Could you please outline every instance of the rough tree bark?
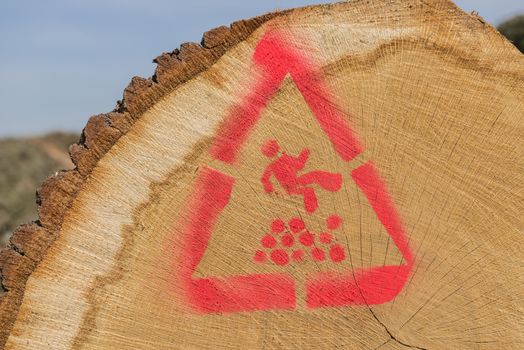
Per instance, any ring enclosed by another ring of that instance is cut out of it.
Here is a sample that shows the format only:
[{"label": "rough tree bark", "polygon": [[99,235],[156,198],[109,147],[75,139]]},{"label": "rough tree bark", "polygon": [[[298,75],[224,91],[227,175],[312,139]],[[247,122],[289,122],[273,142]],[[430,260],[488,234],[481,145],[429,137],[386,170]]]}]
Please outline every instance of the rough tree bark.
[{"label": "rough tree bark", "polygon": [[156,58],[157,70],[151,79],[134,78],[113,112],[90,118],[79,143],[70,148],[76,170],[60,173],[45,182],[38,194],[39,222],[20,227],[0,257],[0,343],[7,349],[126,349],[215,348],[516,349],[524,343],[524,294],[523,177],[524,56],[478,16],[465,14],[448,0],[375,1],[338,3],[279,12],[206,32],[201,45],[189,43]]}]

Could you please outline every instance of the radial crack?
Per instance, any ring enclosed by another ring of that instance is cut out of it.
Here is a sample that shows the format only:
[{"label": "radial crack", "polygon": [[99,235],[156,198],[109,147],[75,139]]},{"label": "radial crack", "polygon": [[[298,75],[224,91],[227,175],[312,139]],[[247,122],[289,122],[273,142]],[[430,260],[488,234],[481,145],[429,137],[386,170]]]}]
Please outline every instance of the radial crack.
[{"label": "radial crack", "polygon": [[426,348],[410,345],[401,341],[391,333],[384,323],[381,322],[369,305],[368,304],[368,308],[374,318],[384,329],[390,337],[391,339],[392,340],[403,346],[415,349],[423,350],[427,350]]}]

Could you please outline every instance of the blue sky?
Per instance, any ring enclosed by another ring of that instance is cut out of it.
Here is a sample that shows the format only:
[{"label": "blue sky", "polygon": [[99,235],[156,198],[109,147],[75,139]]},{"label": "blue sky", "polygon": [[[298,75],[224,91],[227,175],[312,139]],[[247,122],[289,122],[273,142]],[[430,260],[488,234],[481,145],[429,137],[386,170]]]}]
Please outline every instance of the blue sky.
[{"label": "blue sky", "polygon": [[[150,77],[154,69],[152,59],[160,53],[170,51],[182,42],[193,41],[199,42],[203,31],[240,19],[252,17],[273,10],[327,2],[320,0],[195,0],[187,1],[165,0],[32,0],[2,0],[0,4],[0,120],[0,136],[30,135],[56,130],[80,131],[90,115],[111,111],[133,75]],[[457,4],[467,11],[476,10],[488,21],[495,25],[514,14],[524,12],[524,0],[456,0]]]}]

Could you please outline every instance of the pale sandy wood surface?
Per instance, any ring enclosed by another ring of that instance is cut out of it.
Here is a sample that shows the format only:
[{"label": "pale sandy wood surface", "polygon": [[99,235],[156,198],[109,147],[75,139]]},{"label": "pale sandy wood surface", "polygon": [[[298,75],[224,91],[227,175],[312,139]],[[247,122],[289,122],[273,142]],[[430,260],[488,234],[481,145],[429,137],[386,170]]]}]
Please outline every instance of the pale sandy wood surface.
[{"label": "pale sandy wood surface", "polygon": [[[524,343],[523,129],[524,109],[524,56],[478,16],[465,14],[448,0],[370,1],[362,0],[279,12],[206,32],[202,45],[190,44],[157,58],[158,68],[153,79],[134,78],[114,112],[91,118],[80,141],[71,151],[76,168],[46,181],[39,193],[40,223],[21,227],[0,257],[0,342],[7,349],[273,349],[520,349]],[[320,170],[341,175],[341,187],[329,190],[317,182],[310,183],[318,198],[318,208],[308,209],[301,195],[293,194],[272,176],[273,192],[266,192],[261,178],[271,161],[260,150],[268,140],[277,140],[282,151],[295,157],[308,148],[310,155],[298,175]],[[277,217],[286,221],[299,217],[316,237],[313,247],[300,242],[300,233],[290,233],[294,246],[283,248],[287,255],[302,249],[305,258],[281,266],[271,262],[271,248],[262,247],[266,233],[280,241],[284,233],[271,233],[271,224]],[[386,266],[397,267],[381,281],[378,275],[356,285],[356,295],[344,294],[344,285],[324,289],[326,305],[315,306],[308,284],[321,273],[358,279],[359,274]],[[233,116],[252,113],[259,117],[236,150],[234,162],[218,150]],[[185,282],[218,278],[227,289],[211,288],[218,296],[207,293],[201,285],[193,291]],[[251,276],[285,276],[280,284],[260,280],[247,286],[234,281],[236,277]],[[321,242],[321,233],[328,231],[326,219],[335,214],[341,218],[341,227],[331,229],[332,242]],[[212,213],[218,213],[209,230],[210,240],[188,235],[192,226],[202,235]],[[292,297],[277,305],[286,281],[291,281]],[[359,144],[345,143],[345,126],[350,127]],[[269,262],[253,261],[257,249],[269,255]],[[345,252],[337,262],[329,252],[337,245]],[[327,255],[323,262],[311,255],[316,246]],[[209,171],[218,175],[209,180],[206,193],[202,180]],[[272,94],[263,88],[278,75]],[[235,184],[224,191],[229,178]],[[390,202],[381,201],[385,192]]]}]

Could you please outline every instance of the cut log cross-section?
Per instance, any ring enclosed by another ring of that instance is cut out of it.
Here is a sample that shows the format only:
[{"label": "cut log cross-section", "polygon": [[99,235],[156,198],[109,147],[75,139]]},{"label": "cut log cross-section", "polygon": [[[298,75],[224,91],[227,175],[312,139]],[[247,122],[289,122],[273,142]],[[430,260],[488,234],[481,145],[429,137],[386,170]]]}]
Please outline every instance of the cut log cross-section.
[{"label": "cut log cross-section", "polygon": [[524,224],[523,220],[524,144],[524,56],[478,16],[465,14],[448,0],[379,1],[349,2],[282,11],[206,32],[201,45],[187,44],[154,60],[159,65],[152,79],[134,78],[114,112],[90,118],[79,143],[70,147],[75,169],[57,174],[42,186],[38,198],[40,221],[19,228],[0,257],[0,344],[7,349],[164,349],[221,348],[468,349],[516,349],[524,343]]}]

